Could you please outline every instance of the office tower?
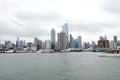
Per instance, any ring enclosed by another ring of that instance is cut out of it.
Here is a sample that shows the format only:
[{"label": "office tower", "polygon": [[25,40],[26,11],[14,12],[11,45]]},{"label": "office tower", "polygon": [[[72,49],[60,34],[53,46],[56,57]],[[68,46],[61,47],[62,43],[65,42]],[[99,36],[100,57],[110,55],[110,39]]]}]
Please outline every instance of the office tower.
[{"label": "office tower", "polygon": [[46,47],[45,42],[42,42],[42,48],[43,50],[47,48]]},{"label": "office tower", "polygon": [[32,42],[28,42],[27,44],[28,50],[30,50],[32,46]]},{"label": "office tower", "polygon": [[98,47],[97,46],[95,42],[96,41],[92,41],[92,46],[90,47],[94,48]]},{"label": "office tower", "polygon": [[114,35],[113,40],[117,45],[117,36],[115,36]]},{"label": "office tower", "polygon": [[18,48],[19,44],[19,38],[17,38],[16,44],[16,48]]},{"label": "office tower", "polygon": [[5,50],[14,49],[15,45],[15,44],[10,41],[5,41],[5,47],[4,45]]},{"label": "office tower", "polygon": [[49,40],[45,40],[45,49],[51,49],[51,42]]},{"label": "office tower", "polygon": [[78,48],[78,39],[75,39],[74,42],[74,48]]},{"label": "office tower", "polygon": [[69,33],[68,28],[68,24],[66,22],[63,26],[62,30],[65,34],[67,39],[67,49],[69,46],[69,41],[68,37]]},{"label": "office tower", "polygon": [[120,40],[117,41],[117,46],[120,46]]},{"label": "office tower", "polygon": [[91,47],[90,46],[89,42],[84,42],[83,45],[83,49],[87,49]]},{"label": "office tower", "polygon": [[51,49],[54,49],[55,47],[55,30],[53,29],[51,29]]},{"label": "office tower", "polygon": [[38,40],[35,36],[34,41],[35,46],[36,45],[39,44],[39,38]]},{"label": "office tower", "polygon": [[74,48],[74,40],[71,34],[70,35],[70,42],[69,46],[70,48]]},{"label": "office tower", "polygon": [[117,44],[113,41],[111,41],[110,44],[110,48],[112,49],[116,49],[117,48]]},{"label": "office tower", "polygon": [[82,49],[82,40],[81,36],[78,36],[78,48]]},{"label": "office tower", "polygon": [[63,50],[67,49],[67,40],[66,36],[64,32],[60,32],[62,33],[58,33],[57,36],[58,37],[57,40],[57,50]]},{"label": "office tower", "polygon": [[8,50],[10,49],[10,41],[5,41],[5,49]]},{"label": "office tower", "polygon": [[4,45],[2,44],[0,44],[0,50],[1,52],[4,48]]}]

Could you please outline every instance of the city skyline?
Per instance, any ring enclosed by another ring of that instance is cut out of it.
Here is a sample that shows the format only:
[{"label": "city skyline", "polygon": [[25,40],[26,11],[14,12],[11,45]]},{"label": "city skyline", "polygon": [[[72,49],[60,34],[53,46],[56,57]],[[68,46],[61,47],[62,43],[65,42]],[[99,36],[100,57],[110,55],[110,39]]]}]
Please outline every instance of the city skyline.
[{"label": "city skyline", "polygon": [[120,21],[120,12],[119,14],[120,9],[119,0],[59,0],[61,1],[53,0],[28,0],[30,1],[24,0],[10,0],[12,1],[4,0],[0,0],[1,3],[0,4],[1,5],[0,10],[1,11],[0,16],[0,40],[2,41],[9,40],[9,39],[14,42],[15,42],[17,37],[19,37],[27,41],[33,41],[33,37],[37,37],[42,40],[50,40],[50,31],[53,27],[56,31],[56,33],[58,33],[62,31],[62,26],[66,23],[68,23],[69,27],[69,36],[71,33],[73,37],[76,38],[80,35],[82,36],[82,41],[87,42],[89,42],[93,40],[96,41],[99,39],[99,36],[103,36],[106,34],[109,40],[113,40],[113,36],[118,36],[118,41],[119,39],[120,32],[119,34],[120,27],[119,29],[120,24],[119,19]]},{"label": "city skyline", "polygon": [[[32,37],[31,40],[27,40],[25,36],[25,39],[24,37],[17,37],[16,36],[15,41],[10,40],[12,39],[7,39],[4,41],[0,40],[0,43],[4,43],[6,41],[13,41],[11,42],[16,43],[16,41],[20,38],[21,40],[25,40],[27,42],[34,42],[34,38],[38,38],[40,40],[44,42],[47,40],[51,41],[51,43],[54,42],[54,43],[57,42],[57,36],[58,38],[57,34],[61,32],[64,32],[66,34],[62,29],[61,31],[56,33],[56,30],[53,28],[50,30],[49,39],[48,38],[46,39],[42,39],[38,37]],[[97,36],[98,39],[95,40],[93,39],[86,41],[83,39],[85,37],[83,36],[78,35],[80,34],[76,35],[76,37],[73,37],[74,34],[73,34],[69,34],[68,32],[68,35],[69,39],[71,35],[72,35],[73,40],[74,39],[77,39],[79,37],[83,37],[82,40],[82,44],[84,42],[88,42],[92,43],[92,41],[95,41],[96,44],[98,40],[107,40],[114,41],[115,42],[120,41],[120,39],[118,39],[119,36],[114,35],[114,37],[113,35],[111,39],[108,39],[109,35],[107,36],[106,34]],[[66,24],[66,23],[65,22],[65,24]],[[68,27],[68,26],[67,25],[67,27]],[[66,35],[66,37],[67,37],[67,36]],[[70,43],[70,40],[69,41]]]}]

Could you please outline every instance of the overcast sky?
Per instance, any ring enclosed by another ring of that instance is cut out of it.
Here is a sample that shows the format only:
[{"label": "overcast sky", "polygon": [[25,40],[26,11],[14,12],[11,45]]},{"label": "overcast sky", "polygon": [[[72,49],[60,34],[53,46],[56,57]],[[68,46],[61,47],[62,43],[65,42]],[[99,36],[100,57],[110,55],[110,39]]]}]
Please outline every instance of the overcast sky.
[{"label": "overcast sky", "polygon": [[103,35],[104,36],[106,34],[108,38],[108,39],[112,40],[113,36],[116,35],[118,36],[118,39],[120,39],[119,37],[120,33],[120,4],[119,6],[120,0],[0,0],[0,39],[1,41],[10,40],[14,42],[15,41],[17,37],[19,37],[28,41],[33,41],[33,37],[37,37],[42,40],[49,39],[50,41],[50,30],[53,28],[55,28],[56,32],[57,33],[61,31],[62,30],[62,26],[67,22],[69,27],[69,34],[71,33],[75,39],[77,36],[81,35],[83,39],[83,41],[88,41],[95,40],[95,41],[99,39],[99,36]]}]

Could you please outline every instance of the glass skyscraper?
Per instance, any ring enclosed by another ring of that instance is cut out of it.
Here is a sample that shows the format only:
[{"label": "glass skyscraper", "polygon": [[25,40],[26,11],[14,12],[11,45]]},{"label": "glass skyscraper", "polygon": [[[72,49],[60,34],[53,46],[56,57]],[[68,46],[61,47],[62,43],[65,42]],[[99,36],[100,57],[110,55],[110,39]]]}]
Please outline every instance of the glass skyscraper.
[{"label": "glass skyscraper", "polygon": [[80,36],[78,36],[78,48],[81,48],[82,50],[82,37]]},{"label": "glass skyscraper", "polygon": [[51,48],[54,49],[55,47],[55,30],[53,29],[51,29]]},{"label": "glass skyscraper", "polygon": [[115,36],[114,35],[113,40],[117,45],[117,36]]},{"label": "glass skyscraper", "polygon": [[69,33],[68,29],[68,25],[69,24],[65,23],[62,28],[62,30],[65,34],[67,39],[67,49],[69,46],[69,41],[68,37]]}]

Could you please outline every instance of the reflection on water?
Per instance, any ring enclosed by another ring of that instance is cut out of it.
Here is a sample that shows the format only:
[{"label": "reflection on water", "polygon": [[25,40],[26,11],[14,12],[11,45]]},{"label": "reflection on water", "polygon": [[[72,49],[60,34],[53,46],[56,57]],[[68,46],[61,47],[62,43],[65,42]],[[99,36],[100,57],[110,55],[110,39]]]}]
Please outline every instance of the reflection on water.
[{"label": "reflection on water", "polygon": [[0,54],[0,80],[119,80],[120,78],[119,73],[120,75],[120,67],[119,62],[120,64],[120,58],[118,57],[98,57],[96,53],[71,53],[67,54],[67,53],[62,54],[58,53],[54,54],[34,54],[30,53],[28,54]]}]

